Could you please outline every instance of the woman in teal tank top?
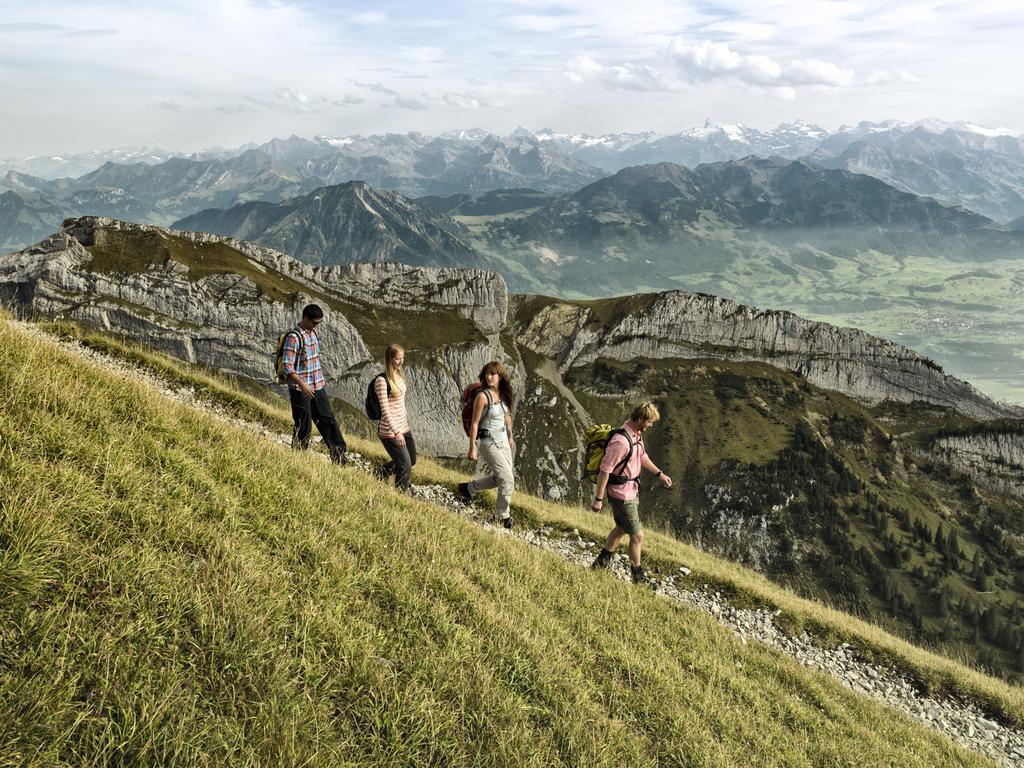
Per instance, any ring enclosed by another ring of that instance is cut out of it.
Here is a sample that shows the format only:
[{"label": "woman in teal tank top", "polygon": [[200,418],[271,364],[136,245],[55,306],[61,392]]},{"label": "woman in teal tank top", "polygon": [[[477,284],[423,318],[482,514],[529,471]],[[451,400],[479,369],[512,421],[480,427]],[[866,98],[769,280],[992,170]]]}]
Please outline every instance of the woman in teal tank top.
[{"label": "woman in teal tank top", "polygon": [[514,487],[514,440],[512,436],[512,414],[513,397],[508,371],[501,362],[493,361],[485,365],[479,374],[480,388],[474,397],[472,418],[470,429],[468,459],[478,461],[478,477],[468,483],[460,483],[458,488],[464,502],[469,504],[473,495],[488,488],[497,488],[496,513],[505,528],[512,528],[510,503]]}]

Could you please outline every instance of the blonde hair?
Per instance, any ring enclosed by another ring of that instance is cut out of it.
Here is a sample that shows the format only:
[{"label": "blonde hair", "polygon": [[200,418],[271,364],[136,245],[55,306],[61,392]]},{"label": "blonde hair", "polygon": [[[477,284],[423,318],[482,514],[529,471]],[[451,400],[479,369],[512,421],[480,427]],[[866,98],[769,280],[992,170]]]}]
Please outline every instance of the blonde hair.
[{"label": "blonde hair", "polygon": [[385,366],[385,375],[388,383],[392,391],[397,392],[404,390],[405,386],[404,376],[397,368],[394,363],[395,358],[406,350],[399,344],[391,344],[386,349],[384,358]]},{"label": "blonde hair", "polygon": [[638,424],[645,421],[657,422],[660,418],[660,413],[652,401],[645,401],[635,406],[630,414],[630,418],[633,422]]}]

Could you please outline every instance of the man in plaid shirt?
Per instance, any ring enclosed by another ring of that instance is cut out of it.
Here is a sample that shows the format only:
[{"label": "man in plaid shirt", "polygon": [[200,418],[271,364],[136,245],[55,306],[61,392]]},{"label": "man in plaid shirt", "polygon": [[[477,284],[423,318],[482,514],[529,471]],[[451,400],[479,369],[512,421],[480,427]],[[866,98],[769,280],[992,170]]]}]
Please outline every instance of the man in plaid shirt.
[{"label": "man in plaid shirt", "polygon": [[323,320],[324,314],[322,308],[314,303],[304,307],[301,321],[285,340],[282,359],[283,370],[287,377],[294,425],[292,448],[308,449],[313,422],[315,424],[329,450],[332,461],[336,463],[345,463],[346,444],[328,398],[321,364],[319,340],[315,329]]}]

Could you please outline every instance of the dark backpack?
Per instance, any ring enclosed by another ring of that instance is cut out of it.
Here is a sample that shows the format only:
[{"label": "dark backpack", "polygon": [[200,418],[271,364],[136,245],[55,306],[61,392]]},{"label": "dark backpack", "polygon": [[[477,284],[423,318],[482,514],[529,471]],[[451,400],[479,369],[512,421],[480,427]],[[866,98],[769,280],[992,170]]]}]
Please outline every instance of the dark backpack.
[{"label": "dark backpack", "polygon": [[464,431],[468,437],[471,433],[473,407],[476,396],[482,389],[486,396],[489,406],[493,405],[493,400],[489,390],[478,381],[468,385],[464,390],[462,394],[462,423]]},{"label": "dark backpack", "polygon": [[382,407],[375,388],[375,383],[377,379],[384,378],[386,383],[388,397],[391,393],[390,383],[387,379],[386,374],[382,372],[373,377],[368,385],[365,403],[365,410],[366,414],[371,420],[378,421],[382,418]]},{"label": "dark backpack", "polygon": [[284,356],[285,344],[288,336],[293,335],[298,339],[298,348],[296,352],[295,362],[295,366],[298,366],[304,347],[303,335],[295,327],[281,334],[278,340],[275,353],[275,372],[278,384],[284,384],[288,382],[288,377],[284,371]]},{"label": "dark backpack", "polygon": [[617,464],[609,474],[608,485],[623,485],[629,482],[638,482],[639,478],[629,478],[625,473],[634,450],[641,442],[634,443],[630,438],[628,433],[624,428],[613,429],[607,424],[598,424],[589,428],[585,435],[585,444],[586,448],[584,464],[584,476],[590,483],[596,483],[602,461],[608,445],[613,437],[618,434],[625,438],[629,446],[627,453],[623,460]]}]

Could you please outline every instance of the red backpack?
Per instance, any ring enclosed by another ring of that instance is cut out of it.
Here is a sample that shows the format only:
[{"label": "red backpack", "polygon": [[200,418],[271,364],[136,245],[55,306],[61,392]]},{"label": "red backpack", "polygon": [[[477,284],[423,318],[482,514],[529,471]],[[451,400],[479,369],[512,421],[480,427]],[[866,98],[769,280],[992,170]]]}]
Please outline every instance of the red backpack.
[{"label": "red backpack", "polygon": [[462,423],[465,434],[469,436],[471,432],[472,419],[473,413],[473,407],[476,395],[482,388],[487,397],[488,406],[493,405],[492,397],[489,390],[482,385],[478,380],[468,385],[464,390],[462,394]]}]

